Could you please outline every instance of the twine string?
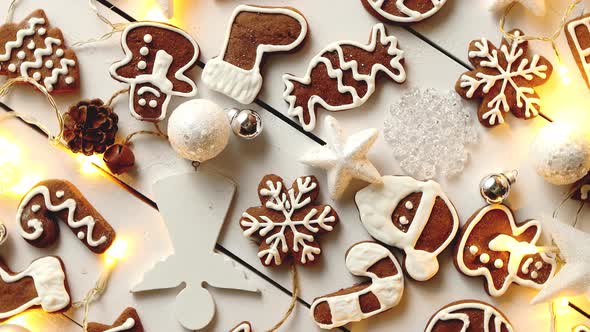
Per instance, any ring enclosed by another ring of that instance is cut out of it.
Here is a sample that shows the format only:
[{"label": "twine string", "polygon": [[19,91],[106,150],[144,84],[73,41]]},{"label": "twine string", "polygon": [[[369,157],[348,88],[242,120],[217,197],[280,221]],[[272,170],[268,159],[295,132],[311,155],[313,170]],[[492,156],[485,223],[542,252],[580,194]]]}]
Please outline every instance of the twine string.
[{"label": "twine string", "polygon": [[290,305],[287,310],[284,314],[281,320],[268,330],[266,332],[274,332],[278,330],[289,318],[291,316],[295,309],[299,292],[298,272],[294,263],[291,265],[291,274],[292,278],[293,290]]},{"label": "twine string", "polygon": [[139,135],[149,135],[157,137],[160,137],[167,140],[168,136],[167,135],[163,133],[158,124],[159,123],[154,123],[155,128],[156,130],[155,131],[147,130],[141,130],[134,132],[130,133],[124,140],[122,144],[124,145],[128,145],[133,138]]},{"label": "twine string", "polygon": [[128,92],[129,90],[129,88],[125,88],[118,91],[117,91],[107,100],[106,105],[106,106],[111,107],[114,100],[115,99],[120,96]]},{"label": "twine string", "polygon": [[92,10],[101,21],[110,27],[110,31],[96,38],[91,38],[87,40],[77,42],[71,45],[71,48],[78,48],[82,46],[107,40],[116,34],[123,31],[130,23],[114,23],[112,22],[102,14],[100,12],[97,7],[96,0],[89,0],[89,5]]},{"label": "twine string", "polygon": [[13,20],[14,13],[16,6],[16,4],[18,0],[12,0],[9,6],[7,13],[5,22],[7,23],[11,23]]}]

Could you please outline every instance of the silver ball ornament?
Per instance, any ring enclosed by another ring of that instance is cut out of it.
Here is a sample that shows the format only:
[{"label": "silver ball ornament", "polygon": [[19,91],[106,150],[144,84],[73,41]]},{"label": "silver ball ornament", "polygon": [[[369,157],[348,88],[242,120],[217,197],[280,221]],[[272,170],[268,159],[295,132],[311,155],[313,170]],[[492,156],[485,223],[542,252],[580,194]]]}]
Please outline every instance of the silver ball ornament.
[{"label": "silver ball ornament", "polygon": [[232,130],[235,135],[241,138],[249,140],[257,137],[261,134],[263,127],[262,120],[260,116],[257,112],[247,109],[241,110],[234,108],[228,109],[228,116],[230,120],[230,125]]},{"label": "silver ball ornament", "polygon": [[508,198],[511,189],[511,185],[515,183],[518,173],[516,170],[508,172],[491,174],[486,176],[481,180],[480,185],[480,194],[488,204],[500,204]]},{"label": "silver ball ornament", "polygon": [[176,152],[184,158],[193,161],[202,162],[214,158],[224,150],[229,141],[230,131],[230,127],[227,120],[226,114],[220,106],[208,100],[202,99],[192,99],[178,106],[171,115],[168,122],[168,138],[171,145]]}]

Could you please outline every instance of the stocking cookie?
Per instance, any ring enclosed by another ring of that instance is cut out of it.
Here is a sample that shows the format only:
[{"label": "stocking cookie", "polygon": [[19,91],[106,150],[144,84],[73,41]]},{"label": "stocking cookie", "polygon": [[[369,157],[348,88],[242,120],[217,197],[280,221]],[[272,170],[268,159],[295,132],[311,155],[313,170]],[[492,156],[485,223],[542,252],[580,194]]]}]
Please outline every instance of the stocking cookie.
[{"label": "stocking cookie", "polygon": [[590,89],[590,14],[573,19],[565,25],[565,32],[571,51],[587,85]]},{"label": "stocking cookie", "polygon": [[287,259],[294,259],[295,263],[305,265],[315,262],[321,251],[317,238],[321,234],[332,231],[339,220],[337,213],[330,205],[315,205],[319,192],[319,184],[316,178],[312,176],[306,176],[296,179],[290,189],[286,187],[282,178],[276,175],[266,175],[261,181],[258,188],[258,193],[262,206],[250,208],[241,215],[240,224],[246,237],[252,237],[260,241],[258,256],[265,266],[279,266]]},{"label": "stocking cookie", "polygon": [[288,7],[267,7],[244,5],[240,5],[234,11],[230,20],[228,29],[221,55],[208,61],[202,73],[203,82],[211,89],[222,93],[234,99],[243,104],[249,104],[254,101],[262,86],[262,77],[260,73],[260,65],[265,53],[280,52],[289,52],[300,46],[306,37],[308,30],[308,25],[303,15],[295,9]]},{"label": "stocking cookie", "polygon": [[506,205],[496,204],[486,206],[473,215],[463,228],[459,241],[455,248],[455,264],[458,270],[468,276],[484,276],[487,294],[495,297],[503,295],[512,283],[539,289],[554,275],[557,265],[555,258],[544,252],[542,247],[537,246],[537,242],[541,234],[541,226],[539,221],[529,220],[521,224],[516,224],[511,210]]},{"label": "stocking cookie", "polygon": [[[518,118],[530,119],[537,116],[541,109],[541,100],[534,88],[547,82],[551,75],[553,68],[551,64],[547,59],[536,54],[532,56],[528,56],[528,41],[522,39],[512,40],[504,39],[500,48],[497,48],[485,38],[473,41],[470,45],[468,55],[470,61],[475,68],[474,70],[464,73],[456,83],[455,90],[465,99],[477,98],[482,100],[478,113],[479,120],[485,127],[493,127],[504,123],[503,113],[511,112]],[[525,35],[519,30],[515,30],[510,33],[517,37]]]},{"label": "stocking cookie", "polygon": [[89,323],[88,326],[87,332],[145,332],[139,316],[137,312],[134,308],[126,308],[123,312],[111,326],[98,323]]},{"label": "stocking cookie", "polygon": [[426,19],[437,13],[442,8],[446,2],[446,0],[398,0],[361,0],[362,3],[366,10],[378,19],[383,21],[387,21],[395,23],[415,23]]},{"label": "stocking cookie", "polygon": [[188,71],[195,66],[199,55],[199,48],[197,43],[188,33],[174,26],[155,22],[141,22],[131,24],[123,31],[121,42],[126,58],[114,63],[110,68],[111,75],[114,79],[129,84],[129,107],[132,115],[139,120],[156,122],[162,120],[166,117],[167,109],[172,96],[189,97],[195,96],[197,92],[196,85],[193,80],[186,76]]},{"label": "stocking cookie", "polygon": [[31,308],[39,306],[46,312],[51,313],[63,311],[69,308],[71,302],[67,280],[64,267],[62,261],[58,257],[48,256],[36,260],[29,265],[26,269],[21,272],[17,273],[12,272],[0,258],[0,321],[4,320],[22,313]]},{"label": "stocking cookie", "polygon": [[437,182],[431,181],[422,182],[406,176],[383,176],[383,184],[373,184],[359,191],[355,198],[362,223],[372,237],[384,243],[404,250],[406,257],[404,261],[404,267],[409,276],[418,281],[425,281],[430,279],[439,271],[438,255],[451,244],[459,228],[459,217],[453,205]]},{"label": "stocking cookie", "polygon": [[351,322],[357,322],[371,317],[395,307],[400,302],[404,288],[404,281],[400,266],[397,260],[389,250],[381,245],[373,242],[361,242],[351,247],[346,254],[346,266],[351,273],[356,276],[369,278],[372,280],[321,297],[314,300],[310,309],[313,319],[320,328],[331,329],[342,326]]},{"label": "stocking cookie", "polygon": [[373,27],[369,43],[365,45],[354,41],[344,41],[332,43],[319,52],[312,60],[304,77],[298,77],[288,74],[284,75],[285,89],[283,96],[284,100],[289,104],[288,114],[298,119],[303,128],[307,131],[311,131],[315,128],[317,107],[321,107],[332,112],[349,110],[363,105],[375,91],[377,77],[381,74],[390,78],[398,83],[403,83],[407,77],[403,65],[403,52],[398,47],[397,38],[387,34],[384,24],[378,24]]},{"label": "stocking cookie", "polygon": [[250,323],[248,322],[242,322],[231,330],[230,332],[252,332],[252,328]]},{"label": "stocking cookie", "polygon": [[452,303],[444,307],[434,314],[425,328],[424,332],[514,332],[514,328],[507,318],[496,308],[489,304],[483,302],[472,300],[465,300]]},{"label": "stocking cookie", "polygon": [[24,197],[21,201],[17,211],[16,222],[20,235],[28,242],[35,247],[44,248],[49,246],[56,242],[59,234],[58,220],[62,220],[92,252],[99,254],[104,253],[110,246],[115,238],[115,232],[109,224],[72,183],[62,180],[53,179],[43,181],[34,186]]},{"label": "stocking cookie", "polygon": [[20,23],[8,23],[0,26],[0,49],[0,75],[4,75],[10,78],[21,77],[30,77],[46,88],[48,92],[58,93],[71,92],[79,90],[80,84],[78,61],[75,52],[66,46],[63,35],[60,29],[51,27],[48,18],[43,10],[39,9],[33,12]]}]

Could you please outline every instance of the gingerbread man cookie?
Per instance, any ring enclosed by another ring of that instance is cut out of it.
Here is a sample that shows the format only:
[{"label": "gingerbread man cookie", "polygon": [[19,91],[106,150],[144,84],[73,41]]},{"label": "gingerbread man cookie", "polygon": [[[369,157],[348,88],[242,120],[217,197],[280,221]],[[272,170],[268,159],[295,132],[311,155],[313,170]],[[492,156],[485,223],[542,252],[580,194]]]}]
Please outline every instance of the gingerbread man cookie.
[{"label": "gingerbread man cookie", "polygon": [[4,320],[22,313],[31,308],[39,306],[46,312],[51,313],[64,311],[69,308],[71,300],[64,265],[60,258],[51,256],[47,256],[36,260],[29,265],[26,269],[21,272],[17,273],[12,272],[0,258],[0,321]]},{"label": "gingerbread man cookie", "polygon": [[[465,99],[477,98],[482,100],[478,113],[479,120],[485,127],[492,127],[505,123],[503,113],[511,112],[518,118],[530,119],[539,115],[541,108],[541,100],[534,88],[547,82],[551,75],[553,68],[551,64],[547,59],[536,54],[532,56],[528,56],[528,41],[523,39],[510,40],[504,39],[500,48],[497,48],[485,38],[471,41],[468,56],[475,69],[463,74],[456,83],[455,90]],[[518,38],[524,35],[520,29],[509,32]]]},{"label": "gingerbread man cookie", "polygon": [[331,329],[342,326],[351,322],[355,322],[366,319],[393,308],[400,302],[404,288],[404,280],[400,265],[397,260],[387,248],[375,242],[362,242],[354,245],[346,252],[346,266],[351,273],[356,276],[369,278],[372,280],[321,297],[314,300],[310,309],[311,314],[318,327],[325,329]]},{"label": "gingerbread man cookie", "polygon": [[580,71],[589,89],[590,87],[590,14],[587,14],[569,21],[564,28],[568,43]]},{"label": "gingerbread man cookie", "polygon": [[375,91],[377,78],[381,73],[398,83],[403,83],[407,77],[403,65],[404,53],[398,47],[397,38],[387,34],[384,24],[378,24],[373,27],[369,43],[365,45],[354,41],[341,41],[330,44],[317,54],[311,61],[305,76],[299,77],[287,74],[282,77],[286,87],[282,97],[289,105],[288,115],[297,117],[304,130],[311,131],[315,128],[317,108],[321,107],[329,111],[335,112],[348,110],[362,106],[372,95]]},{"label": "gingerbread man cookie", "polygon": [[73,184],[65,180],[52,179],[43,181],[35,185],[24,197],[21,201],[16,214],[16,223],[21,236],[32,245],[41,248],[45,248],[56,242],[59,234],[57,220],[62,220],[92,252],[99,254],[104,253],[114,241],[116,234],[110,225]]},{"label": "gingerbread man cookie", "polygon": [[395,23],[406,23],[406,24],[419,22],[432,16],[438,12],[445,4],[447,0],[371,0],[361,0],[362,3],[366,10],[378,19],[383,21],[387,21]]},{"label": "gingerbread man cookie", "polygon": [[231,332],[251,332],[253,331],[250,323],[245,321],[239,324],[230,331]]},{"label": "gingerbread man cookie", "polygon": [[278,52],[289,52],[300,46],[307,36],[308,28],[307,22],[304,16],[294,8],[286,7],[268,7],[244,5],[240,5],[234,11],[231,18],[221,55],[208,61],[202,73],[203,82],[211,89],[222,93],[234,99],[243,104],[249,104],[254,101],[262,86],[262,77],[260,73],[260,66],[265,53]]},{"label": "gingerbread man cookie", "polygon": [[302,265],[314,263],[321,252],[317,237],[322,234],[333,230],[339,220],[337,213],[330,205],[315,205],[319,192],[319,181],[313,176],[306,176],[296,179],[290,189],[286,187],[282,178],[276,175],[266,175],[261,181],[258,188],[258,193],[262,206],[250,208],[241,215],[240,224],[246,237],[252,237],[260,241],[258,256],[265,266],[279,266],[287,259],[294,259],[295,263]]},{"label": "gingerbread man cookie", "polygon": [[87,332],[144,332],[144,329],[137,311],[133,308],[128,307],[123,312],[111,326],[98,323],[89,323],[88,325]]},{"label": "gingerbread man cookie", "polygon": [[58,93],[71,92],[79,90],[80,82],[78,61],[75,52],[67,47],[61,30],[50,26],[48,18],[43,10],[39,9],[33,12],[20,23],[8,23],[0,26],[0,49],[0,75],[5,75],[9,78],[14,78],[19,76],[32,78],[45,88],[49,92]]},{"label": "gingerbread man cookie", "polygon": [[505,315],[492,305],[482,302],[474,300],[466,300],[452,303],[442,308],[434,314],[425,328],[424,332],[514,332],[514,328]]},{"label": "gingerbread man cookie", "polygon": [[355,199],[360,215],[360,219],[371,236],[384,243],[404,250],[406,257],[404,261],[404,267],[409,276],[418,281],[425,281],[431,279],[439,271],[438,255],[450,245],[459,228],[459,217],[452,203],[447,197],[439,184],[433,181],[419,181],[407,176],[384,176],[382,184],[372,184],[358,192]]},{"label": "gingerbread man cookie", "polygon": [[535,220],[528,220],[521,224],[516,224],[512,212],[507,206],[500,204],[486,206],[474,214],[464,226],[458,243],[455,247],[455,264],[458,270],[468,276],[484,276],[488,294],[495,297],[503,295],[513,282],[520,285],[540,289],[556,272],[557,265],[555,257],[545,252],[542,247],[537,246],[537,242],[541,234],[541,223]]},{"label": "gingerbread man cookie", "polygon": [[131,24],[123,31],[121,42],[126,58],[114,63],[110,68],[111,75],[114,79],[129,84],[129,107],[132,115],[139,120],[156,122],[162,120],[166,117],[168,106],[172,96],[189,97],[195,96],[197,92],[196,84],[192,79],[186,76],[188,71],[195,66],[199,55],[199,48],[197,42],[186,32],[176,27],[166,24],[154,22],[141,22]]}]

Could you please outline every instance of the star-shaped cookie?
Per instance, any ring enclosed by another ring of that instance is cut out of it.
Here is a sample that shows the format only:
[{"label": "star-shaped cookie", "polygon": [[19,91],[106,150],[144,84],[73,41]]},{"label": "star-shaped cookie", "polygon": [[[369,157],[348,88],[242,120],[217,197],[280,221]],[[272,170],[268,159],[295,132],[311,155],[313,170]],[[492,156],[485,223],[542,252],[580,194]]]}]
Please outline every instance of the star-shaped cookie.
[{"label": "star-shaped cookie", "polygon": [[342,128],[336,119],[329,115],[326,119],[326,124],[328,132],[328,141],[327,145],[313,149],[304,155],[299,161],[310,166],[327,170],[329,191],[331,198],[336,199],[340,198],[350,183],[352,179],[359,179],[371,183],[377,183],[381,182],[381,176],[379,172],[367,158],[367,154],[378,137],[379,133],[377,129],[367,129],[345,138]]},{"label": "star-shaped cookie", "polygon": [[491,10],[498,11],[503,9],[508,6],[514,2],[518,2],[525,7],[535,15],[538,16],[545,16],[546,10],[545,0],[492,0],[490,7]]}]

